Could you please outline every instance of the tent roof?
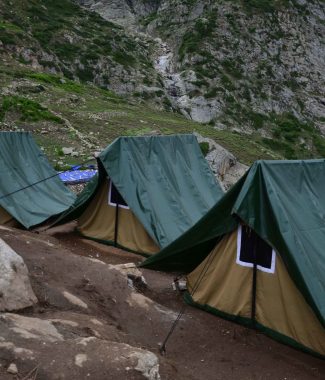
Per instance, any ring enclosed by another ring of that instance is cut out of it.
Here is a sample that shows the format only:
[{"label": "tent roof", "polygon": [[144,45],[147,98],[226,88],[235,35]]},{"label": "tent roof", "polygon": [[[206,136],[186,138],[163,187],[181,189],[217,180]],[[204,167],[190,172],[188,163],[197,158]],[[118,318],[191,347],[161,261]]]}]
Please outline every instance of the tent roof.
[{"label": "tent roof", "polygon": [[159,253],[151,257],[144,262],[142,266],[157,269],[189,271],[196,267],[208,254],[217,241],[226,233],[230,232],[236,228],[240,219],[251,227],[281,255],[289,273],[304,296],[323,324],[325,319],[325,216],[325,160],[269,161],[256,161],[248,172],[202,219],[182,236]]},{"label": "tent roof", "polygon": [[129,206],[151,236],[161,247],[165,247],[194,225],[221,197],[223,193],[201,152],[198,142],[194,135],[173,135],[169,136],[127,137],[119,137],[99,155],[99,159],[114,184]]},{"label": "tent roof", "polygon": [[0,205],[26,228],[39,224],[52,216],[60,213],[66,210],[74,203],[75,195],[66,188],[57,176],[37,184],[33,186],[5,197],[9,193],[14,192],[29,185],[55,175],[56,171],[53,169],[45,156],[34,141],[30,133],[26,132],[0,132]]}]

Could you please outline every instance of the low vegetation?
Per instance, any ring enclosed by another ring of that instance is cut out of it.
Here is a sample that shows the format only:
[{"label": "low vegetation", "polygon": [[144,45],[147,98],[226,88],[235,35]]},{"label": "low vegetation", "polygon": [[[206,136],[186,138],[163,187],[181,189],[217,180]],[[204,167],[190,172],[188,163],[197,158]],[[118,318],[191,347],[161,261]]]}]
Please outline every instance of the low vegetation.
[{"label": "low vegetation", "polygon": [[10,112],[14,112],[19,115],[18,120],[25,122],[36,122],[44,120],[62,124],[63,121],[60,117],[56,116],[46,108],[41,105],[37,102],[24,97],[16,96],[4,96],[2,100],[2,104],[0,108],[0,121],[4,120],[6,114]]}]

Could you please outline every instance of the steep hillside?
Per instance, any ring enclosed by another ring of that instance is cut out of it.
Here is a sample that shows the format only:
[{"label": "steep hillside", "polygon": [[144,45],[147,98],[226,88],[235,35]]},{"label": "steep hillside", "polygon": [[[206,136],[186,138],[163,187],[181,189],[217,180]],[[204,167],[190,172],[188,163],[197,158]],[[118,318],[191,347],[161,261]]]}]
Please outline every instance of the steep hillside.
[{"label": "steep hillside", "polygon": [[273,0],[269,1],[241,0],[199,0],[123,1],[105,0],[99,3],[89,0],[80,2],[110,20],[156,38],[155,67],[162,77],[168,97],[173,106],[189,118],[222,129],[233,129],[250,133],[256,131],[264,137],[264,143],[289,158],[300,156],[313,147],[323,155],[324,144],[317,136],[325,131],[325,103],[324,90],[325,78],[324,19],[324,2],[316,0]]},{"label": "steep hillside", "polygon": [[[34,131],[50,156],[60,164],[85,158],[122,134],[168,133],[196,131],[219,142],[248,164],[257,158],[301,158],[325,156],[325,140],[321,133],[324,123],[324,48],[321,41],[324,30],[324,3],[314,0],[310,1],[198,0],[104,0],[100,2],[89,0],[29,0],[14,1],[0,0],[0,129],[29,129]],[[73,145],[77,149],[77,156],[67,159],[62,153],[62,147]]]},{"label": "steep hillside", "polygon": [[103,88],[108,88],[123,93],[131,93],[142,90],[142,86],[158,86],[156,72],[152,66],[150,51],[152,43],[144,37],[140,40],[129,34],[122,28],[116,24],[106,21],[96,13],[84,11],[72,1],[68,0],[49,1],[43,0],[23,0],[16,2],[0,0],[0,38],[2,42],[0,46],[3,59],[9,56],[24,64],[29,65],[40,71],[61,74],[70,79],[75,79],[85,82],[91,82]]},{"label": "steep hillside", "polygon": [[[93,85],[78,83],[62,77],[50,74],[35,72],[14,61],[9,61],[6,65],[0,64],[0,130],[25,130],[32,131],[43,148],[54,164],[58,167],[63,167],[68,163],[80,163],[88,160],[94,152],[101,150],[115,138],[121,135],[128,135],[186,133],[198,132],[202,135],[212,138],[230,150],[244,163],[249,164],[258,158],[279,158],[283,157],[264,146],[259,136],[252,137],[228,131],[215,130],[209,126],[187,120],[181,115],[151,108],[146,105],[128,101],[112,92]],[[64,155],[63,147],[74,147],[74,155]]]}]

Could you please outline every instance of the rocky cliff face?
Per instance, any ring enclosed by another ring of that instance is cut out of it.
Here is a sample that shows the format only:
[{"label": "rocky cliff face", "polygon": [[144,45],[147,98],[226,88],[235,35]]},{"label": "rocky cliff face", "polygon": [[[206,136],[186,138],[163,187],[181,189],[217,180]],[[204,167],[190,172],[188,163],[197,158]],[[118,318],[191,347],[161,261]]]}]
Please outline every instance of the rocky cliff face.
[{"label": "rocky cliff face", "polygon": [[126,1],[104,0],[100,2],[88,0],[81,3],[98,12],[105,18],[145,35],[155,39],[155,47],[152,52],[154,67],[161,77],[164,90],[172,106],[193,120],[210,124],[218,128],[231,128],[240,132],[261,134],[269,146],[273,145],[274,137],[279,142],[278,149],[288,157],[296,155],[288,146],[294,142],[301,153],[320,143],[314,130],[325,133],[325,98],[324,93],[325,75],[324,22],[325,18],[324,3],[316,0],[276,0],[264,1],[196,0]]},{"label": "rocky cliff face", "polygon": [[43,71],[54,74],[60,74],[70,79],[79,80],[83,82],[91,82],[101,87],[111,89],[119,93],[132,95],[136,93],[141,94],[146,86],[155,88],[160,87],[159,78],[152,65],[151,52],[152,39],[144,35],[140,37],[132,35],[116,24],[106,21],[96,13],[84,10],[70,0],[61,0],[53,2],[42,0],[11,2],[4,0],[0,0],[0,51],[1,59],[10,65],[12,61],[31,66],[38,71]]},{"label": "rocky cliff face", "polygon": [[98,12],[101,16],[107,20],[111,21],[129,29],[137,30],[139,25],[139,21],[142,17],[146,17],[156,12],[159,8],[161,2],[153,0],[126,0],[122,1],[116,0],[104,0],[100,1],[88,0],[78,0],[77,2],[82,6],[86,7],[91,10]]}]

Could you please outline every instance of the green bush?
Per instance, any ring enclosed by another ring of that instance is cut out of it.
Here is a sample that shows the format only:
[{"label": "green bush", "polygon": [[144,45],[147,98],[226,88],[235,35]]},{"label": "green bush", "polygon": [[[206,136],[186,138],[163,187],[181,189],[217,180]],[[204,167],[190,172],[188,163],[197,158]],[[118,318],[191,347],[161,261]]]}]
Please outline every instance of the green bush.
[{"label": "green bush", "polygon": [[200,142],[199,145],[203,155],[204,155],[205,158],[209,152],[209,143],[207,142]]},{"label": "green bush", "polygon": [[225,59],[222,63],[222,65],[225,71],[232,76],[237,79],[241,79],[243,75],[242,73],[242,69],[239,67],[237,62],[231,59]]},{"label": "green bush", "polygon": [[0,29],[0,39],[4,45],[15,45],[16,43],[16,38],[14,34],[10,33],[5,30]]},{"label": "green bush", "polygon": [[90,82],[94,79],[94,75],[93,71],[91,67],[85,67],[82,69],[78,68],[76,73],[79,79],[84,82]]},{"label": "green bush", "polygon": [[218,92],[218,89],[214,87],[215,88],[211,88],[208,92],[204,94],[204,97],[207,99],[211,98],[215,98]]},{"label": "green bush", "polygon": [[20,121],[24,121],[35,122],[44,120],[51,121],[62,124],[63,120],[49,111],[44,107],[38,103],[32,100],[25,98],[17,96],[4,96],[0,110],[0,120],[4,119],[6,112],[11,111],[17,111],[20,115]]},{"label": "green bush", "polygon": [[83,92],[83,86],[78,83],[74,81],[68,80],[70,79],[60,77],[60,76],[43,73],[31,73],[26,75],[28,76],[26,77],[37,80],[37,81],[52,85],[56,87],[62,88],[64,90],[68,92],[81,93]]}]

